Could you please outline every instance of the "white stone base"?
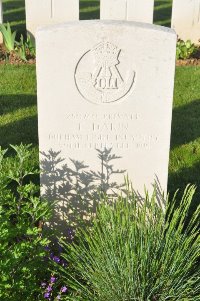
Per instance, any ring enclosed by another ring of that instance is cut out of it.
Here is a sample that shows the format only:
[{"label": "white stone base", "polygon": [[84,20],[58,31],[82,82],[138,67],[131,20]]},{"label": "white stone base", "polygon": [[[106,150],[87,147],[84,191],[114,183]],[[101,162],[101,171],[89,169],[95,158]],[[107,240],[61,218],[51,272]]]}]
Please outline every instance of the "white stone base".
[{"label": "white stone base", "polygon": [[179,38],[185,41],[190,40],[194,43],[199,44],[200,36],[200,0],[173,0],[172,20],[172,24],[171,26],[176,32]]},{"label": "white stone base", "polygon": [[79,20],[79,0],[26,0],[26,27],[29,34],[33,37],[35,37],[35,33],[38,27],[46,26],[47,25],[63,23],[69,21]]},{"label": "white stone base", "polygon": [[101,0],[100,17],[103,20],[118,20],[135,21],[147,23],[153,23],[153,22],[154,0]]}]

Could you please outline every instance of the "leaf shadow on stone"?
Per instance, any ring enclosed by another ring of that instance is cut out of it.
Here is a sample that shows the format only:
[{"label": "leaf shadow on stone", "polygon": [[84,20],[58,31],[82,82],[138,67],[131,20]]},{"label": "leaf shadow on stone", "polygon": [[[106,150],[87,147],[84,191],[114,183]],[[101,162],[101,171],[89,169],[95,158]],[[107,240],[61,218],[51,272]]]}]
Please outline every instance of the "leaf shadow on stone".
[{"label": "leaf shadow on stone", "polygon": [[[59,230],[59,233],[66,232],[66,226],[75,227],[78,225],[90,223],[90,217],[95,213],[97,205],[101,198],[101,196],[105,194],[111,197],[115,196],[125,186],[124,175],[126,171],[115,169],[114,162],[121,158],[112,153],[112,149],[96,150],[98,159],[100,162],[101,169],[99,171],[95,171],[88,166],[85,162],[69,158],[68,159],[68,163],[60,156],[61,152],[59,151],[53,151],[52,149],[47,152],[41,152],[40,167],[41,165],[41,182],[43,198],[55,202],[54,209],[54,216],[50,224],[51,227]],[[117,174],[122,175],[122,184],[112,181],[112,177]]]}]

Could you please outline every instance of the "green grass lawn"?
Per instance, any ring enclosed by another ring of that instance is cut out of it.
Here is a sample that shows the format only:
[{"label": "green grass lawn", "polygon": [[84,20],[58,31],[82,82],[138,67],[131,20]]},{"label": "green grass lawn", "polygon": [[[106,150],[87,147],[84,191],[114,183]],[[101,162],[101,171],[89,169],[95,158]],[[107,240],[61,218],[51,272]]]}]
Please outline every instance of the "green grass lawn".
[{"label": "green grass lawn", "polygon": [[[187,183],[195,183],[198,187],[198,192],[196,196],[195,202],[199,204],[200,190],[200,79],[200,67],[177,67],[176,72],[174,101],[172,131],[169,173],[169,191],[173,192],[179,187],[182,191]],[[34,160],[38,163],[38,143],[37,120],[36,91],[36,83],[35,66],[22,66],[0,65],[0,143],[5,149],[10,144],[29,143],[33,143],[34,155]],[[25,32],[25,21],[24,0],[4,0],[5,20],[11,22],[12,26],[20,32]],[[154,22],[158,24],[165,25],[170,25],[171,7],[171,0],[157,0],[155,4]],[[81,19],[99,18],[99,0],[83,0],[81,3]]]}]

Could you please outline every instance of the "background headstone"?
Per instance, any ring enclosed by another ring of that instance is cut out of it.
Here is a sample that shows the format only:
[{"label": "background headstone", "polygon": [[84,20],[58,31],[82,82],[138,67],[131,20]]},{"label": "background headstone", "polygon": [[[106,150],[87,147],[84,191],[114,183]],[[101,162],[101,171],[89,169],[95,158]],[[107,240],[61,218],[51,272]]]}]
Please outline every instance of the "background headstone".
[{"label": "background headstone", "polygon": [[[167,191],[168,167],[175,62],[176,42],[176,36],[173,30],[157,26],[133,22],[103,21],[82,21],[53,26],[39,30],[36,36],[37,52],[37,75],[38,97],[40,163],[43,171],[41,178],[42,192],[45,197],[59,200],[63,203],[57,210],[68,218],[70,213],[66,210],[67,205],[77,217],[93,209],[91,203],[86,201],[88,196],[98,189],[111,193],[119,189],[124,182],[124,176],[128,175],[133,184],[134,189],[143,194],[145,185],[148,190],[152,191],[154,181],[157,177],[163,190]],[[83,200],[77,199],[75,194],[82,195]]]},{"label": "background headstone", "polygon": [[153,22],[154,0],[101,0],[100,3],[101,8],[100,11],[101,19],[104,20],[118,20],[135,21],[149,23],[153,23]]},{"label": "background headstone", "polygon": [[200,37],[200,0],[174,0],[173,2],[172,19],[172,23],[171,27],[175,30],[179,38],[180,38],[185,41],[190,40],[194,43],[199,43]]},{"label": "background headstone", "polygon": [[26,24],[27,30],[30,35],[34,37],[37,27],[53,24],[63,23],[68,21],[79,20],[79,0],[25,0],[26,6]]},{"label": "background headstone", "polygon": [[[3,22],[3,11],[2,0],[0,0],[0,24],[4,23]],[[0,34],[0,43],[3,43],[3,37],[1,31]]]}]

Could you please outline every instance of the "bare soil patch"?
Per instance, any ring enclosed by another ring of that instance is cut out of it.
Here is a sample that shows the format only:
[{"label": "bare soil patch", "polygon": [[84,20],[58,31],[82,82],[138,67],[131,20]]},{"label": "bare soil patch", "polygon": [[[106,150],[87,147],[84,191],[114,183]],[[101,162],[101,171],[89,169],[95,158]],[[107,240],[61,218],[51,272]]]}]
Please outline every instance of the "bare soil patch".
[{"label": "bare soil patch", "polygon": [[190,58],[192,59],[181,60],[177,60],[176,62],[176,66],[200,66],[200,59],[194,58]]},{"label": "bare soil patch", "polygon": [[179,66],[200,66],[200,46],[196,46],[198,47],[196,52],[195,53],[191,58],[187,59],[181,59],[176,61],[176,65]]}]

